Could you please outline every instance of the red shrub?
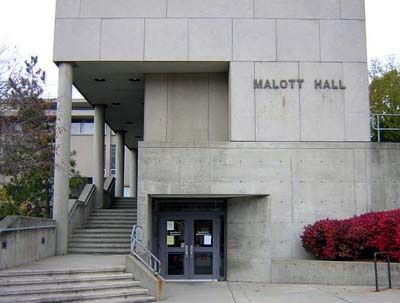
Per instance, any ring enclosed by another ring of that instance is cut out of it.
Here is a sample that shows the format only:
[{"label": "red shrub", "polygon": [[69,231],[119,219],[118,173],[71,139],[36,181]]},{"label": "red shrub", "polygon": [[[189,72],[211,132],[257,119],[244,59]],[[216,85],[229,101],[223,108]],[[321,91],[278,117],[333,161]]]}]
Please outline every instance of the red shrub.
[{"label": "red shrub", "polygon": [[327,260],[348,260],[369,259],[373,258],[373,253],[379,251],[389,251],[392,259],[395,261],[400,261],[400,209],[396,210],[383,212],[374,212],[344,220],[335,220],[327,219],[318,221],[311,225],[306,226],[303,234],[301,237],[304,248],[311,254],[317,258]]}]

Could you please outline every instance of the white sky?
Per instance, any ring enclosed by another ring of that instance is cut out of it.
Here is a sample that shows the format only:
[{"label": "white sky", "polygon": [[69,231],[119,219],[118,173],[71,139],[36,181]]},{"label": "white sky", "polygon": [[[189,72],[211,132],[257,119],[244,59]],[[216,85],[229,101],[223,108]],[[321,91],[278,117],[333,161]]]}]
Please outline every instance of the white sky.
[{"label": "white sky", "polygon": [[[24,58],[30,55],[39,55],[39,65],[48,73],[47,82],[51,96],[56,96],[57,80],[58,74],[57,69],[52,60],[55,0],[0,0],[0,45],[4,45],[17,48],[19,54]],[[400,0],[366,0],[367,28],[368,58],[371,59],[377,57],[382,58],[394,54],[400,56],[400,19],[399,15],[400,9]]]}]

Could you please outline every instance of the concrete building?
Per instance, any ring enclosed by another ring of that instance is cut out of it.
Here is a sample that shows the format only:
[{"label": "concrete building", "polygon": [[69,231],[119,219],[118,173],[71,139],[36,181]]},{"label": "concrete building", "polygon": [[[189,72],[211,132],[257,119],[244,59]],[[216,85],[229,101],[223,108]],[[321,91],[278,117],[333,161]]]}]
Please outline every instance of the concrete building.
[{"label": "concrete building", "polygon": [[[399,144],[370,144],[368,88],[364,0],[58,0],[55,25],[54,60],[60,69],[57,129],[54,217],[57,221],[57,253],[66,254],[68,237],[66,198],[71,131],[72,85],[76,87],[94,108],[93,176],[99,206],[103,200],[104,122],[118,135],[118,146],[125,145],[134,160],[137,149],[138,178],[132,182],[132,188],[137,184],[138,221],[145,231],[144,243],[161,259],[164,277],[171,279],[210,279],[269,282],[273,280],[272,262],[276,260],[309,258],[301,246],[300,237],[304,226],[322,218],[344,218],[369,211],[396,208],[399,203],[400,191],[397,184],[400,173]],[[121,175],[117,167],[117,181],[122,185]],[[119,166],[123,167],[123,157],[119,154]]]},{"label": "concrete building", "polygon": [[[92,106],[83,99],[72,99],[72,106],[71,131],[71,152],[75,152],[74,160],[76,161],[76,170],[79,171],[80,175],[87,178],[90,184],[93,179],[92,151],[94,128],[94,111]],[[116,176],[116,154],[117,136],[106,123],[104,133],[105,133],[104,146],[104,176]],[[124,173],[123,196],[127,197],[131,196],[135,198],[136,192],[130,192],[130,173],[131,161],[127,154],[127,150],[124,151]],[[0,174],[0,186],[6,184],[10,179],[6,176]],[[0,134],[2,128],[7,122],[6,118],[0,122]],[[54,117],[56,113],[54,110],[47,110],[47,114]],[[57,100],[49,100],[50,103],[55,103]]]},{"label": "concrete building", "polygon": [[[90,183],[93,179],[93,167],[91,159],[93,152],[92,147],[93,143],[94,125],[94,111],[92,106],[83,99],[73,99],[72,103],[71,146],[71,152],[76,152],[74,158],[76,162],[76,168],[82,176],[87,177]],[[104,132],[105,134],[104,143],[104,176],[116,176],[116,156],[117,136],[106,123]],[[131,196],[130,187],[130,170],[131,162],[128,156],[128,151],[127,147],[124,152],[124,177],[123,192],[126,197]],[[134,192],[132,196],[136,196]]]}]

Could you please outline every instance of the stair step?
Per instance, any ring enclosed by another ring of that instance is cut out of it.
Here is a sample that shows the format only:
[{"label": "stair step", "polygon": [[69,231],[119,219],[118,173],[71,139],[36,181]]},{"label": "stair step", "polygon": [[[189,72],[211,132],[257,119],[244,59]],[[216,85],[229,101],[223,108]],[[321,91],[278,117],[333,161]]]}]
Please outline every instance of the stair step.
[{"label": "stair step", "polygon": [[[89,301],[85,301],[88,303],[90,302],[91,303],[140,303],[155,302],[158,300],[154,297],[135,297],[133,298],[116,298],[110,299],[112,298],[98,299],[94,299]],[[80,300],[78,301],[68,301],[71,303],[82,303],[82,301]]]},{"label": "stair step", "polygon": [[136,218],[125,218],[127,219],[121,218],[94,218],[90,217],[87,221],[87,223],[99,223],[104,222],[108,224],[127,223],[136,222]]},{"label": "stair step", "polygon": [[132,215],[132,216],[137,214],[137,209],[130,209],[126,210],[120,209],[116,209],[110,208],[112,209],[107,209],[95,210],[90,213],[92,215],[106,215],[110,214],[121,215]]},{"label": "stair step", "polygon": [[3,296],[16,296],[31,295],[40,294],[40,295],[53,293],[83,292],[82,291],[113,289],[122,288],[140,287],[140,282],[136,281],[130,281],[119,280],[115,281],[106,281],[94,283],[90,282],[73,283],[76,285],[67,284],[63,283],[59,285],[51,285],[47,284],[43,285],[37,285],[29,286],[25,285],[21,293],[21,286],[7,286],[7,289],[1,289],[0,294],[0,298]]},{"label": "stair step", "polygon": [[88,229],[132,229],[132,228],[134,224],[117,224],[99,223],[91,223],[93,224],[89,224],[85,225],[85,228]]},{"label": "stair step", "polygon": [[133,280],[133,274],[127,273],[121,273],[117,274],[85,275],[64,275],[45,277],[47,276],[31,277],[22,277],[18,279],[0,280],[0,286],[18,286],[25,285],[48,284],[71,283],[79,283],[89,281],[95,282],[96,281],[119,280]]},{"label": "stair step", "polygon": [[119,248],[124,248],[129,249],[130,247],[130,242],[120,243],[88,243],[74,242],[70,242],[68,246],[70,248]]},{"label": "stair step", "polygon": [[106,248],[102,248],[96,247],[98,248],[68,248],[68,253],[71,254],[113,254],[117,255],[122,254],[127,255],[130,253],[130,249],[124,249]]},{"label": "stair step", "polygon": [[112,239],[119,240],[126,239],[130,239],[131,237],[131,233],[111,234],[92,234],[78,233],[74,233],[71,239],[72,241],[78,239],[83,241],[90,240],[102,240],[107,241]]},{"label": "stair step", "polygon": [[116,238],[98,238],[76,237],[72,237],[69,243],[122,243],[130,243],[130,236],[126,237]]},{"label": "stair step", "polygon": [[10,303],[10,302],[39,303],[66,302],[86,300],[100,299],[109,298],[129,298],[142,297],[147,295],[148,291],[144,289],[136,288],[122,288],[116,290],[108,289],[104,289],[96,291],[91,290],[68,293],[60,294],[46,294],[30,295],[32,294],[17,296],[9,296],[5,298],[0,298],[1,303],[5,302]]},{"label": "stair step", "polygon": [[117,214],[111,213],[113,214],[91,214],[89,218],[105,218],[114,219],[118,218],[123,219],[136,219],[137,217],[137,215],[135,214],[131,214],[121,213]]},{"label": "stair step", "polygon": [[74,231],[73,234],[77,233],[88,234],[94,234],[98,235],[107,234],[123,234],[128,233],[126,234],[131,234],[132,230],[132,228],[96,228],[90,229],[92,228],[88,228],[84,229],[79,229]]},{"label": "stair step", "polygon": [[73,269],[68,269],[46,270],[10,270],[0,271],[0,278],[3,277],[7,278],[12,277],[21,277],[51,275],[59,275],[82,274],[106,273],[121,273],[125,272],[126,268],[125,266],[113,266],[115,267],[101,268],[95,268]]}]

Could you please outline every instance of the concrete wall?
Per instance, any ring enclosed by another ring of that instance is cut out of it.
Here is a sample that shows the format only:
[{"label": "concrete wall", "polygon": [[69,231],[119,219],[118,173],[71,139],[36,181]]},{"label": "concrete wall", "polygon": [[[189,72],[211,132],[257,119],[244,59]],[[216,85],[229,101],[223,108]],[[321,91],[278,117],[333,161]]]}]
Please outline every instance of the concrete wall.
[{"label": "concrete wall", "polygon": [[271,282],[271,227],[270,220],[271,214],[270,203],[268,203],[268,197],[249,197],[245,198],[234,198],[228,199],[227,206],[227,281],[244,281]]},{"label": "concrete wall", "polygon": [[219,73],[201,73],[197,74],[148,74],[146,78],[145,99],[145,112],[144,141],[184,142],[199,141],[228,141],[228,113],[229,109],[228,88],[228,78],[227,74]]},{"label": "concrete wall", "polygon": [[[381,210],[397,208],[400,202],[400,190],[397,185],[400,171],[400,162],[397,158],[400,146],[396,144],[348,143],[205,143],[160,143],[142,142],[139,149],[139,168],[138,213],[139,224],[145,226],[145,230],[151,230],[151,195],[203,196],[268,195],[268,199],[260,200],[256,197],[241,201],[241,205],[228,202],[228,220],[233,224],[246,221],[260,224],[232,231],[232,224],[228,229],[230,269],[228,276],[236,281],[246,265],[251,270],[261,264],[266,267],[259,269],[260,277],[267,278],[270,267],[265,259],[270,255],[277,259],[298,259],[309,258],[301,245],[300,236],[305,225],[312,223],[321,218],[346,218],[372,210]],[[244,247],[250,242],[251,249],[246,251],[252,254],[253,258],[247,258],[240,246],[241,240]],[[265,255],[258,255],[256,249],[265,250]],[[246,280],[255,279],[245,274]],[[265,205],[260,208],[261,200]]]},{"label": "concrete wall", "polygon": [[[230,61],[230,141],[370,141],[364,0],[142,0],[57,0],[57,7],[55,28],[54,61],[210,61]],[[254,90],[254,78],[274,80],[304,79],[303,88],[269,89]],[[346,90],[326,89],[315,89],[315,79],[341,81],[346,86]],[[154,141],[165,135],[161,132],[155,132]],[[199,132],[199,140],[204,140],[205,133]],[[195,103],[190,110],[195,111],[200,104]],[[156,114],[155,118],[166,124],[163,118]],[[187,88],[181,95],[190,94],[191,89]],[[183,128],[188,121],[179,121]],[[174,135],[166,140],[177,139]],[[182,134],[185,140],[187,134]]]},{"label": "concrete wall", "polygon": [[[306,284],[341,285],[350,286],[348,285],[361,286],[375,286],[374,266],[374,262],[357,262],[321,261],[298,260],[272,260],[272,283]],[[378,279],[381,290],[388,287],[387,264],[379,262],[378,267]],[[391,273],[393,286],[400,286],[400,263],[391,263]]]},{"label": "concrete wall", "polygon": [[[4,231],[0,233],[0,243],[6,242],[7,248],[0,248],[0,269],[5,269],[25,264],[29,264],[33,261],[48,257],[55,255],[55,251],[56,229],[55,228],[14,231]],[[54,225],[56,224],[54,220],[16,216],[9,216],[0,221],[0,229],[23,227],[33,227]],[[44,243],[42,242],[44,238]]]}]

